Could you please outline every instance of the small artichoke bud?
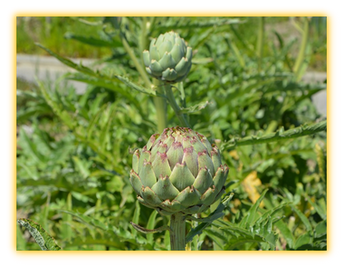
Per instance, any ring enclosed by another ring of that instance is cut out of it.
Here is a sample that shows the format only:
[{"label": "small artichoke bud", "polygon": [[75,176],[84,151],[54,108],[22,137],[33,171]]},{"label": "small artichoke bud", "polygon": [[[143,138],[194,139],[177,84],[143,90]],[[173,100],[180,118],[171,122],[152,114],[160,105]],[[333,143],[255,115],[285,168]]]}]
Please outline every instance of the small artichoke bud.
[{"label": "small artichoke bud", "polygon": [[143,58],[144,64],[148,73],[153,77],[162,81],[169,83],[174,83],[179,82],[185,79],[190,70],[192,63],[192,48],[187,46],[186,42],[175,32],[171,31],[160,35],[157,39],[155,38],[151,41],[149,51],[147,50],[143,51]]},{"label": "small artichoke bud", "polygon": [[155,209],[162,215],[171,215],[176,213],[189,214],[199,213],[206,210],[225,193],[225,182],[227,178],[229,170],[227,164],[222,164],[219,151],[215,144],[211,145],[207,139],[202,135],[188,128],[179,127],[165,128],[162,134],[154,134],[143,149],[136,150],[133,156],[133,160],[132,169],[130,173],[130,182],[137,194],[137,200],[146,206]]}]

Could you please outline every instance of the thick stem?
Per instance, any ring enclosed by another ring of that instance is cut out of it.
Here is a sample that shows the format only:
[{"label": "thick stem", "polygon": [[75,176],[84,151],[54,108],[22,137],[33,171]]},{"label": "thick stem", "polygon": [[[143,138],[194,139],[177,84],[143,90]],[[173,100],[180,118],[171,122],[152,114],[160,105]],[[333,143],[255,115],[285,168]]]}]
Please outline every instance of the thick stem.
[{"label": "thick stem", "polygon": [[[167,128],[167,110],[166,101],[164,98],[156,96],[153,100],[154,100],[154,104],[156,109],[157,123],[158,131],[159,133],[163,132],[164,129]],[[154,84],[156,87],[156,91],[161,94],[163,94],[163,88],[161,84],[158,80],[154,79]]]},{"label": "thick stem", "polygon": [[176,102],[170,84],[165,84],[164,86],[166,95],[168,99],[169,104],[170,104],[179,120],[180,120],[181,126],[188,127],[190,127],[180,108]]},{"label": "thick stem", "polygon": [[185,240],[185,220],[184,215],[180,214],[181,213],[178,213],[171,215],[170,226],[171,230],[170,232],[170,236],[171,250],[185,250],[186,243]]}]

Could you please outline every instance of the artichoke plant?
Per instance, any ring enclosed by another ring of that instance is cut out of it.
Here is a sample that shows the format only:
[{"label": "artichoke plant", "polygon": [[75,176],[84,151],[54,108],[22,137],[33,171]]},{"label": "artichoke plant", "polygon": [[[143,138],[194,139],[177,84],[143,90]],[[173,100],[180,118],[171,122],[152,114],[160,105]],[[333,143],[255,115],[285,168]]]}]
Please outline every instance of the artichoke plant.
[{"label": "artichoke plant", "polygon": [[185,78],[190,70],[192,63],[192,48],[187,46],[187,43],[175,32],[172,31],[161,35],[156,39],[155,37],[150,44],[149,51],[147,50],[143,51],[143,58],[146,69],[149,74],[155,78],[168,83],[173,83],[181,81]]},{"label": "artichoke plant", "polygon": [[229,170],[226,164],[222,164],[219,150],[215,145],[211,145],[207,139],[202,135],[188,128],[179,127],[165,128],[162,134],[153,134],[143,149],[138,149],[134,152],[133,159],[133,167],[130,173],[130,181],[137,195],[138,200],[144,205],[157,210],[162,215],[185,214],[191,214],[203,212],[212,204],[221,197],[225,190],[224,184],[226,180]]}]

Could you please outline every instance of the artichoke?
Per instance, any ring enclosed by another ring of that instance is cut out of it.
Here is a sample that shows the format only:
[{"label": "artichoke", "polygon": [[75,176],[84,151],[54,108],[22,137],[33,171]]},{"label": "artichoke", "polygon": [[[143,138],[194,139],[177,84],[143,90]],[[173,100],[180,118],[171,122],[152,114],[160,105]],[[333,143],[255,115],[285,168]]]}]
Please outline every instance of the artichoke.
[{"label": "artichoke", "polygon": [[151,41],[149,51],[147,50],[143,51],[143,60],[146,67],[147,72],[153,77],[168,83],[173,83],[181,81],[185,78],[190,70],[192,63],[192,48],[187,46],[186,42],[175,32],[172,31],[167,33],[160,35],[157,39],[155,38]]},{"label": "artichoke", "polygon": [[202,135],[188,128],[179,127],[165,128],[162,134],[155,134],[151,136],[147,144],[141,149],[137,149],[133,155],[133,167],[130,173],[130,181],[137,195],[139,202],[148,207],[156,209],[161,215],[171,215],[176,213],[187,214],[191,214],[203,212],[212,204],[221,197],[225,190],[224,184],[226,180],[229,170],[226,164],[222,165],[219,150],[215,145],[211,145],[207,139]]}]

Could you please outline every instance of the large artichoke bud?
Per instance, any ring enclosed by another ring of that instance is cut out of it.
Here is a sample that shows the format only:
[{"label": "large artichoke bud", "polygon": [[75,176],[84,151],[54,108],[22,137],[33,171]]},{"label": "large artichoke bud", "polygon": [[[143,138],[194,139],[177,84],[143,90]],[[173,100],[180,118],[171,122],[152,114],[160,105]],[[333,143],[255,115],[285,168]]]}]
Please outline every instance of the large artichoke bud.
[{"label": "large artichoke bud", "polygon": [[173,83],[181,81],[185,78],[190,70],[192,63],[192,48],[187,46],[186,42],[175,32],[172,31],[167,33],[160,35],[157,39],[155,38],[151,41],[149,51],[147,50],[143,51],[143,57],[144,63],[146,67],[147,72],[155,78],[169,83]]},{"label": "large artichoke bud", "polygon": [[176,213],[191,214],[203,212],[212,204],[221,197],[225,190],[224,184],[226,180],[229,170],[226,164],[222,165],[219,150],[215,145],[211,145],[207,139],[202,135],[188,128],[176,127],[164,129],[162,134],[153,134],[145,147],[135,150],[133,157],[133,168],[130,173],[130,181],[137,195],[138,200],[144,205],[156,209],[161,215],[170,215]]}]

